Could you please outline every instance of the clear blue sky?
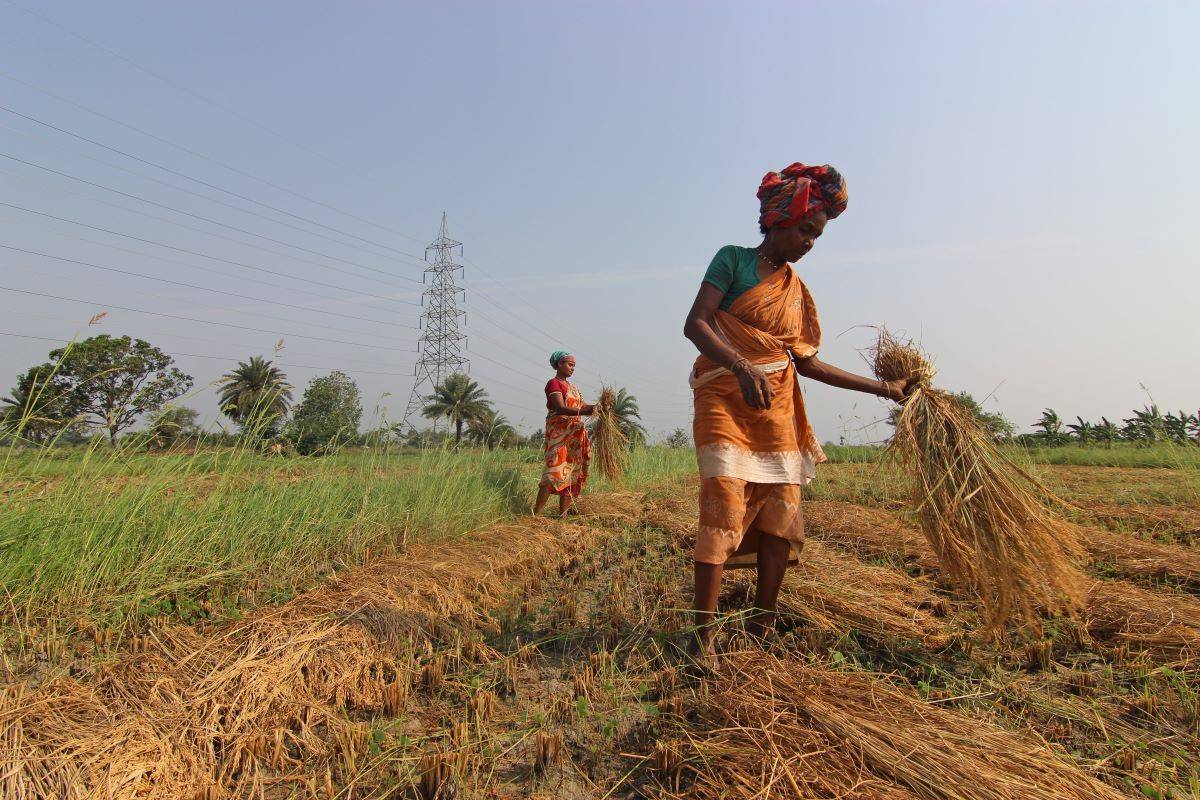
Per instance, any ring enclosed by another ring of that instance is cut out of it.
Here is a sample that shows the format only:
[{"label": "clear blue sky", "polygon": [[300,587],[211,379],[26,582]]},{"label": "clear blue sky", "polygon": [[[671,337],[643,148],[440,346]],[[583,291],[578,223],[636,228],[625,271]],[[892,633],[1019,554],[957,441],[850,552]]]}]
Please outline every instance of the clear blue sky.
[{"label": "clear blue sky", "polygon": [[[216,419],[211,382],[239,358],[270,351],[281,337],[286,368],[298,390],[332,366],[357,377],[369,416],[379,399],[396,417],[410,392],[415,319],[420,264],[396,251],[420,255],[446,210],[453,235],[465,242],[472,371],[514,423],[540,425],[547,353],[561,345],[578,353],[580,385],[625,384],[639,397],[652,432],[689,424],[691,349],[681,325],[708,261],[720,245],[757,242],[755,189],[763,172],[797,161],[835,164],[850,181],[850,205],[800,267],[823,315],[825,360],[856,369],[878,323],[918,336],[938,360],[944,387],[969,390],[1026,428],[1046,405],[1067,416],[1119,418],[1153,398],[1166,408],[1200,407],[1200,372],[1195,365],[1198,257],[1187,231],[1196,231],[1200,128],[1200,5],[1193,3],[578,3],[44,2],[0,0],[0,105],[303,218],[287,217],[0,110],[0,152],[240,229],[241,233],[0,157],[0,201],[324,284],[304,284],[0,206],[0,244],[314,309],[294,310],[0,249],[0,286],[86,300],[83,304],[0,291],[0,332],[69,339],[98,311],[110,311],[94,331],[135,334],[175,353],[199,389],[189,403]],[[823,440],[881,439],[882,402],[818,386],[807,388],[812,417]],[[52,342],[3,336],[0,383],[44,358]],[[263,329],[255,332],[116,310],[113,304]],[[296,333],[376,346],[310,341]]]}]

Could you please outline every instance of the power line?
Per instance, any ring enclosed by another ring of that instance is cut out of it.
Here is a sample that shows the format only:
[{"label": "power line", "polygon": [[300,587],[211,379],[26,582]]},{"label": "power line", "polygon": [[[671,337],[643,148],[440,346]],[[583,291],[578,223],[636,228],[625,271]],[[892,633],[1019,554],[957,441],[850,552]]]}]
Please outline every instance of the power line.
[{"label": "power line", "polygon": [[[63,147],[64,151],[76,157],[83,158],[143,180],[155,183],[174,191],[179,192],[213,203],[240,213],[249,215],[276,225],[281,225],[306,234],[319,235],[302,227],[285,222],[268,215],[230,203],[207,194],[195,191],[130,168],[97,157],[79,150]],[[7,131],[37,142],[45,141],[36,136],[9,125],[0,125]],[[355,245],[351,245],[329,237],[321,236],[344,246],[351,246],[378,257],[389,257]],[[407,254],[397,251],[402,256],[408,258],[416,258]]]},{"label": "power line", "polygon": [[[92,40],[58,22],[9,0],[5,0],[11,5],[46,22],[157,79],[177,90],[197,98],[292,145],[312,154],[360,178],[366,178],[363,173],[341,164],[335,160],[264,125],[187,87],[182,86],[136,62],[132,59]],[[249,174],[199,153],[163,140],[163,142],[249,178],[383,231],[391,233],[420,244],[423,240],[379,223],[298,193]],[[154,136],[135,127],[93,110],[49,90],[7,73],[0,72],[3,76],[37,91],[150,137]]]},{"label": "power line", "polygon": [[5,158],[74,181],[195,219],[298,250],[313,255],[350,265],[391,278],[399,278],[414,283],[420,283],[414,279],[396,275],[380,269],[297,245],[207,217],[170,206],[141,196],[126,192],[2,152],[0,158]]},{"label": "power line", "polygon": [[[73,340],[0,331],[0,335],[4,336],[57,343],[69,343]],[[228,361],[237,361],[238,357],[208,355],[167,351],[162,351],[172,356]],[[283,362],[272,359],[273,363],[291,368],[323,370],[336,370],[347,371],[341,366],[336,367]],[[350,370],[356,374],[396,377],[409,377],[404,373],[383,372],[354,369]]]},{"label": "power line", "polygon": [[[533,324],[529,320],[492,300],[476,287],[471,290],[481,295],[484,299],[551,340],[556,341],[558,337]],[[508,292],[515,298],[535,312],[540,314],[545,312],[534,306],[526,300],[508,289],[502,281],[473,261],[464,257],[464,261],[473,268],[491,277],[494,284]],[[662,386],[667,386],[661,379],[651,379],[650,383],[657,383]],[[591,359],[602,365],[607,362],[597,359]],[[584,353],[580,352],[576,354],[585,357]],[[607,364],[610,368],[615,365]],[[673,391],[678,387],[672,387]]]},{"label": "power line", "polygon": [[[146,274],[69,258],[0,243],[0,248],[110,272],[213,293],[248,300],[270,304],[311,313],[317,313],[349,319],[415,330],[415,326],[351,315],[251,296],[225,290],[216,289]],[[352,333],[364,332],[346,331]]]},{"label": "power line", "polygon": [[[242,275],[238,275],[201,265],[163,257],[142,251],[113,244],[60,232],[56,232],[56,236],[63,239],[68,239],[133,255],[151,259],[157,262],[182,266],[192,270],[197,270],[237,281],[249,282],[276,289],[310,296],[323,301],[331,300],[328,294],[321,294],[297,287],[274,283]],[[361,307],[391,314],[391,309],[382,309],[375,306],[365,306]],[[393,302],[408,304],[406,300],[394,300]]]},{"label": "power line", "polygon": [[265,329],[229,323],[145,310],[108,303],[99,303],[89,300],[85,300],[3,286],[0,286],[0,290],[27,295],[78,303],[95,307],[113,308],[134,313],[192,322],[284,336],[375,349],[402,352],[412,352],[405,349],[388,346],[334,339],[271,329]]},{"label": "power line", "polygon": [[[169,219],[86,194],[60,188],[56,191],[69,196],[77,197],[127,213],[132,214],[206,236],[222,240],[288,259],[289,261],[312,265],[321,269],[337,272],[348,276],[371,281],[388,286],[378,279],[366,276],[362,276],[328,265],[241,240],[219,233],[188,225],[177,220]],[[417,302],[405,300],[395,297],[386,297],[388,302],[419,306]],[[0,174],[23,178],[27,176],[0,169]],[[181,262],[172,262],[195,268],[200,268]],[[392,310],[377,309],[387,314]],[[98,243],[102,246],[114,246],[106,243]],[[81,238],[80,241],[97,242]],[[326,299],[328,295],[317,295]],[[293,277],[298,281],[304,278]]]},{"label": "power line", "polygon": [[268,133],[296,147],[320,158],[344,170],[356,172],[323,154],[308,147],[200,93],[179,84],[119,53],[36,11],[20,5],[12,0],[5,0],[12,6],[53,26],[103,52],[128,64],[138,70],[177,90],[196,98]]},{"label": "power line", "polygon": [[[275,212],[363,242],[414,258],[419,258],[412,254],[381,244],[258,200],[133,154],[91,138],[18,111],[8,106],[0,105],[0,109],[18,117],[141,163]],[[144,136],[215,164],[236,173],[307,201],[353,217],[349,212],[344,212],[323,202],[310,198],[221,162],[203,154],[148,132],[103,113],[87,107],[4,72],[0,71],[0,76],[22,84],[102,118],[132,130]]]},{"label": "power line", "polygon": [[[0,201],[1,206],[113,235],[199,257],[274,275],[348,293],[379,300],[389,301],[389,298],[378,295],[350,289],[272,270],[265,268],[178,247],[74,220]],[[356,277],[352,273],[344,273]]]}]

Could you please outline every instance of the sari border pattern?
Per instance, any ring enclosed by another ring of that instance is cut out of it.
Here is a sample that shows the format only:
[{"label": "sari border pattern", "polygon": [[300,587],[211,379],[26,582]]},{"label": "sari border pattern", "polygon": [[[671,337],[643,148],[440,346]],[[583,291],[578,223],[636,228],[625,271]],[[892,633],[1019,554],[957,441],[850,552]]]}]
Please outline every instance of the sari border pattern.
[{"label": "sari border pattern", "polygon": [[717,477],[736,477],[754,483],[807,485],[816,475],[816,464],[826,460],[823,452],[797,451],[771,452],[757,452],[748,450],[726,442],[719,442],[696,448],[696,454],[701,479]]}]

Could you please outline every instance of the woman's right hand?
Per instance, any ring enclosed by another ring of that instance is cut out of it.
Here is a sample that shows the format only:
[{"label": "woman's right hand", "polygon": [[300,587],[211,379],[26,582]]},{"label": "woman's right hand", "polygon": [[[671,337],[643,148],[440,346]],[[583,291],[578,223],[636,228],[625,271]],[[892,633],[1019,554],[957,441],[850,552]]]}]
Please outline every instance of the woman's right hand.
[{"label": "woman's right hand", "polygon": [[751,407],[758,409],[770,409],[772,393],[768,376],[761,368],[744,359],[739,359],[731,369],[738,380],[744,401]]}]

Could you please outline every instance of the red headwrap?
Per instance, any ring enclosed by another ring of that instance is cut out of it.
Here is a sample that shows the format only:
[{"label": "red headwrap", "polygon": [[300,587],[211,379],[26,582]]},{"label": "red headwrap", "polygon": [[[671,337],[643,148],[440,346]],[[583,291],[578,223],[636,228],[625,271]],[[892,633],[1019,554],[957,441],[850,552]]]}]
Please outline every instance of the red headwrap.
[{"label": "red headwrap", "polygon": [[835,218],[846,209],[848,194],[844,178],[831,166],[807,166],[797,161],[780,172],[768,172],[763,178],[757,193],[760,203],[760,224],[765,228],[798,224],[804,217],[823,210],[829,219]]}]

